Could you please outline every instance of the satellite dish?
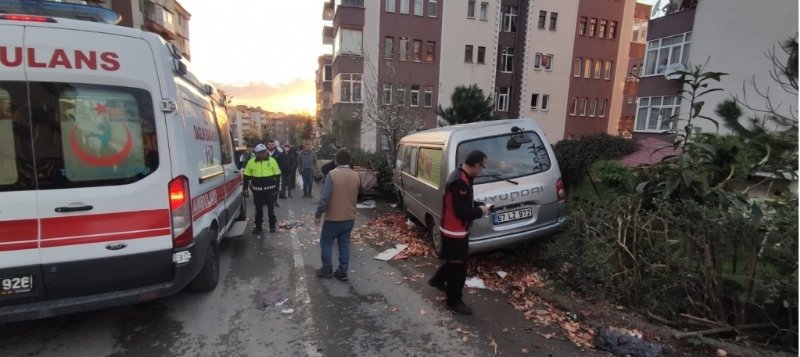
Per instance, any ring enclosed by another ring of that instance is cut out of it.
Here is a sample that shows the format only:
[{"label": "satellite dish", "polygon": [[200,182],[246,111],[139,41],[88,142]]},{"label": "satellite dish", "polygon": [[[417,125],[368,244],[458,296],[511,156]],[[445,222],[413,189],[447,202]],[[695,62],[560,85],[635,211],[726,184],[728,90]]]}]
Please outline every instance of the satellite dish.
[{"label": "satellite dish", "polygon": [[661,0],[658,0],[652,8],[651,14],[651,18],[655,17],[658,13],[660,8]]},{"label": "satellite dish", "polygon": [[669,80],[675,80],[679,79],[683,76],[683,72],[687,69],[686,66],[680,63],[676,63],[668,65],[664,72],[664,77]]}]

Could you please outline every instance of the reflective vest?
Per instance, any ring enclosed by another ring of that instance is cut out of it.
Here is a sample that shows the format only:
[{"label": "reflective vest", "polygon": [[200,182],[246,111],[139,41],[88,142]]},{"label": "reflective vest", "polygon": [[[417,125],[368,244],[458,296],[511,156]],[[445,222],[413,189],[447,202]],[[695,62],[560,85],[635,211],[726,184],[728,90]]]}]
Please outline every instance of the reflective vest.
[{"label": "reflective vest", "polygon": [[281,173],[281,171],[277,162],[274,158],[268,157],[263,160],[258,160],[258,157],[252,157],[247,163],[244,171],[245,183],[245,187],[252,188],[257,190],[262,189],[277,189],[280,182],[279,178]]},{"label": "reflective vest", "polygon": [[469,177],[463,170],[459,168],[451,173],[446,181],[440,229],[444,237],[455,238],[466,238],[470,229],[471,221],[465,221],[459,218],[455,213],[453,195],[451,185],[455,182],[459,180],[463,181],[467,188],[466,194],[468,198],[467,201],[471,206],[473,202],[473,192]]}]

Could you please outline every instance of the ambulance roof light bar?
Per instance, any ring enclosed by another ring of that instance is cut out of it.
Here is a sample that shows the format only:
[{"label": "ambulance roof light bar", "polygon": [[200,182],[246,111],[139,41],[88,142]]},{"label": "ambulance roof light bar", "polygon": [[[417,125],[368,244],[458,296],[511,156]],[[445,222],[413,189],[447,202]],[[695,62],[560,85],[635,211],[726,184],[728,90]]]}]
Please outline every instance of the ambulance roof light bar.
[{"label": "ambulance roof light bar", "polygon": [[[48,22],[55,22],[55,20],[49,21],[45,21],[44,18],[49,17],[57,17],[96,22],[117,25],[121,20],[121,15],[112,10],[103,7],[41,0],[0,0],[0,14],[4,15],[1,19],[22,21]],[[31,15],[26,19],[22,17],[9,18],[10,14],[17,15]]]}]

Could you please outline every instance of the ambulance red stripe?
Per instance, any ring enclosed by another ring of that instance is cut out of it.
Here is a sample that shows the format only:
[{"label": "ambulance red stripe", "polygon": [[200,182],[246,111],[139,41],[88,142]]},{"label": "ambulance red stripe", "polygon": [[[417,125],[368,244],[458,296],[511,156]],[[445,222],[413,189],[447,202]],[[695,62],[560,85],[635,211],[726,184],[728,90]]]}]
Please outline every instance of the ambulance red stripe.
[{"label": "ambulance red stripe", "polygon": [[105,235],[91,236],[75,237],[42,241],[41,246],[43,248],[58,247],[83,244],[97,243],[147,238],[169,235],[172,233],[170,228],[159,229],[136,232],[122,232]]},{"label": "ambulance red stripe", "polygon": [[0,221],[0,243],[13,242],[17,242],[33,240],[35,241],[38,237],[38,223],[36,219],[29,219],[25,220]]},{"label": "ambulance red stripe", "polygon": [[0,252],[5,251],[23,250],[28,249],[33,249],[37,248],[38,243],[34,240],[35,241],[24,242],[20,242],[4,243],[0,244]]},{"label": "ambulance red stripe", "polygon": [[109,233],[120,233],[141,231],[165,228],[169,230],[170,224],[169,211],[165,209],[158,209],[145,211],[73,216],[42,219],[41,238],[43,242],[55,238],[88,236]]}]

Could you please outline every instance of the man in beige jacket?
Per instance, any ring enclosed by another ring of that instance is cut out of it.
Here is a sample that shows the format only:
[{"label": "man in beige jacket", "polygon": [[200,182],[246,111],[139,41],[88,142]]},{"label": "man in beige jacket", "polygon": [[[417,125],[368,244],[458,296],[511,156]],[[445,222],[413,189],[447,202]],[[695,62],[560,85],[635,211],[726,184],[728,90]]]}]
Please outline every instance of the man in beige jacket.
[{"label": "man in beige jacket", "polygon": [[[322,267],[317,270],[317,276],[326,278],[335,277],[342,281],[347,281],[347,276],[349,260],[349,243],[357,212],[356,204],[361,188],[359,175],[350,168],[352,157],[346,149],[339,149],[334,156],[337,167],[329,172],[327,179],[325,180],[315,216],[315,224],[319,226],[324,213],[324,222],[322,226],[320,240]],[[339,265],[334,273],[332,264],[332,246],[334,241],[338,242]]]}]

